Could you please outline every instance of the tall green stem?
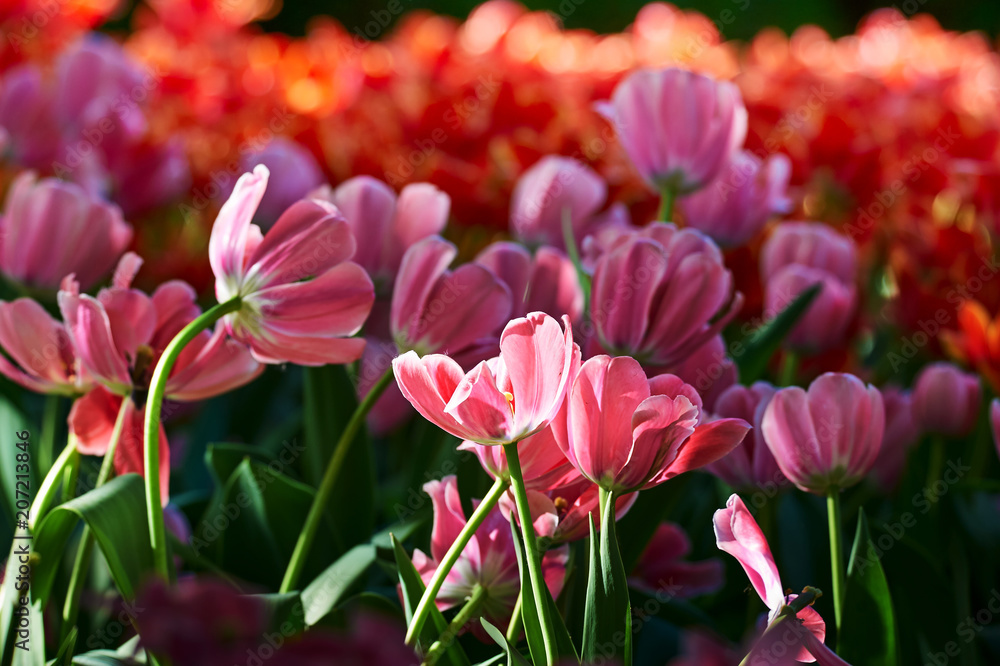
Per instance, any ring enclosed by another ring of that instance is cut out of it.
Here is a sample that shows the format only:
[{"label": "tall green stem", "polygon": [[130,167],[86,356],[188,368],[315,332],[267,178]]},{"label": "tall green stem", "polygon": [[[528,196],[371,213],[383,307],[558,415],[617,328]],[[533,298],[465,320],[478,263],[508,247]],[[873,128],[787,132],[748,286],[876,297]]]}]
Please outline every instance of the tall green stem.
[{"label": "tall green stem", "polygon": [[301,531],[281,584],[280,593],[292,592],[296,585],[304,567],[321,520],[349,451],[369,412],[393,379],[393,371],[391,365],[358,406],[344,430],[329,461]]},{"label": "tall green stem", "polygon": [[552,635],[553,625],[550,617],[549,596],[541,566],[541,556],[539,552],[517,450],[517,443],[503,445],[512,488],[515,498],[522,535],[525,546],[528,571],[537,613],[542,632],[547,666],[553,666],[557,660],[556,643]]},{"label": "tall green stem", "polygon": [[470,621],[476,617],[487,598],[487,592],[485,588],[477,584],[474,588],[469,600],[456,615],[440,638],[432,644],[422,662],[423,666],[433,666],[451,645],[462,630]]},{"label": "tall green stem", "polygon": [[[89,569],[93,550],[94,537],[89,527],[84,526],[65,598],[62,617],[63,621],[60,642],[65,640],[77,620],[80,597],[84,585],[86,574]],[[96,482],[95,487],[101,487],[111,477],[115,454],[124,426],[124,419],[130,397],[125,397],[119,410]]]},{"label": "tall green stem", "polygon": [[487,495],[480,503],[467,522],[438,565],[433,576],[421,597],[415,610],[406,634],[405,642],[411,646],[419,635],[429,613],[434,606],[434,601],[447,576],[467,544],[506,490],[507,482],[501,478],[497,478]]},{"label": "tall green stem", "polygon": [[672,222],[676,192],[675,188],[669,185],[664,185],[661,190],[661,202],[657,220],[667,222]]},{"label": "tall green stem", "polygon": [[841,522],[841,512],[839,488],[833,487],[828,492],[827,500],[828,512],[829,534],[831,554],[831,565],[836,626],[839,640],[846,587],[846,571],[844,561]]},{"label": "tall green stem", "polygon": [[66,469],[71,465],[79,465],[79,456],[76,449],[74,437],[71,432],[65,447],[49,470],[42,482],[36,495],[29,518],[29,528],[33,530],[45,515],[53,499],[61,477]]},{"label": "tall green stem", "polygon": [[147,398],[144,428],[144,467],[147,517],[156,573],[165,580],[169,580],[169,572],[163,513],[160,496],[159,472],[160,468],[159,429],[166,384],[175,363],[185,346],[225,315],[241,308],[241,301],[238,296],[226,302],[216,305],[185,326],[167,346],[154,370]]}]

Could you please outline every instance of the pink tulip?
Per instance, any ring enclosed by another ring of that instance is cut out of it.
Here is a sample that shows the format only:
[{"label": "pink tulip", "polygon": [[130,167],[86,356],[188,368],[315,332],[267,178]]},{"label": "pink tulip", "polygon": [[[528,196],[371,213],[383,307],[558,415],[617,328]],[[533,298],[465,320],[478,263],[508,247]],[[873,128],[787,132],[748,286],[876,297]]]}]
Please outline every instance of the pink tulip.
[{"label": "pink tulip", "polygon": [[421,357],[411,350],[392,361],[396,379],[403,394],[424,418],[457,437],[482,444],[495,445],[517,442],[542,430],[558,414],[571,379],[571,370],[580,350],[573,343],[570,322],[564,317],[565,331],[561,330],[557,321],[543,313],[531,313],[526,317],[512,320],[504,329],[500,342],[500,356],[480,363],[466,375],[455,360],[443,355],[433,354]]},{"label": "pink tulip", "polygon": [[916,379],[913,392],[913,408],[919,424],[925,431],[952,437],[961,437],[968,434],[975,425],[981,402],[981,386],[977,375],[964,372],[954,365],[946,362],[936,362],[928,365],[921,370]]},{"label": "pink tulip", "polygon": [[[144,406],[137,406],[132,396],[117,395],[102,387],[97,387],[75,401],[68,417],[69,430],[73,433],[78,451],[86,455],[102,456],[107,452],[118,415],[124,401],[125,407],[123,426],[115,452],[113,463],[116,474],[136,473],[144,477],[144,427],[145,411]],[[162,423],[159,427],[160,475],[161,504],[165,507],[169,500],[170,448]]]},{"label": "pink tulip", "polygon": [[347,364],[361,357],[365,340],[350,337],[359,331],[372,307],[375,292],[371,281],[362,268],[349,260],[356,247],[347,223],[333,205],[316,200],[301,200],[283,213],[265,237],[251,220],[267,187],[269,172],[265,166],[257,166],[252,174],[244,174],[217,217],[210,239],[209,256],[216,279],[216,293],[220,303],[239,296],[242,308],[226,317],[226,325],[233,337],[249,345],[255,358],[262,363],[295,363],[301,365]]},{"label": "pink tulip", "polygon": [[511,296],[509,288],[491,271],[477,264],[465,264],[450,272],[448,267],[457,254],[457,247],[439,237],[433,236],[416,243],[405,254],[396,280],[390,316],[390,324],[393,337],[400,351],[414,350],[421,355],[443,352],[453,356],[474,345],[481,345],[485,339],[495,344],[497,330],[510,318]]},{"label": "pink tulip", "polygon": [[[717,547],[735,557],[745,571],[754,589],[770,611],[767,621],[772,622],[786,603],[794,599],[795,595],[786,596],[767,539],[739,496],[734,494],[729,498],[726,508],[716,511],[713,518]],[[797,617],[821,644],[825,637],[825,623],[813,607],[807,607],[798,612]],[[803,649],[796,658],[800,661],[811,662],[816,660],[808,650]]]},{"label": "pink tulip", "polygon": [[256,218],[263,229],[268,229],[282,213],[298,201],[305,198],[315,189],[324,184],[325,178],[316,159],[308,149],[288,137],[276,136],[261,149],[245,155],[241,163],[241,170],[245,172],[251,171],[257,164],[267,167],[270,176],[267,189],[259,203],[256,212]]},{"label": "pink tulip", "polygon": [[752,153],[744,150],[735,153],[714,181],[701,190],[678,201],[689,226],[705,233],[721,245],[732,247],[743,245],[759,232],[771,216],[790,212],[792,203],[786,192],[792,168],[789,158],[782,154],[772,154],[763,162]]},{"label": "pink tulip", "polygon": [[737,87],[729,82],[720,82],[702,75],[675,68],[657,70],[639,70],[626,77],[616,88],[611,101],[599,106],[599,110],[615,125],[619,139],[637,171],[649,184],[658,190],[669,188],[680,194],[689,193],[702,187],[714,178],[744,141],[747,129],[747,112]]},{"label": "pink tulip", "polygon": [[590,359],[583,364],[567,395],[565,432],[560,432],[562,425],[558,420],[552,425],[556,440],[574,466],[587,478],[607,489],[618,492],[628,492],[655,485],[684,472],[713,462],[737,446],[750,426],[740,419],[726,419],[707,424],[700,423],[701,400],[694,388],[672,375],[661,375],[648,380],[639,363],[630,357],[612,357],[602,355]]},{"label": "pink tulip", "polygon": [[[90,374],[112,392],[122,396],[147,389],[160,354],[181,329],[200,314],[194,290],[182,281],[171,281],[163,284],[150,296],[129,286],[141,263],[141,259],[130,253],[123,257],[110,288],[102,290],[96,298],[81,294],[71,282],[57,296],[69,336],[82,363]],[[193,401],[215,396],[246,384],[257,376],[262,369],[243,345],[228,337],[220,325],[214,332],[204,331],[185,347],[177,361],[166,384],[166,399],[181,401]]]},{"label": "pink tulip", "polygon": [[893,386],[883,386],[881,390],[885,411],[885,428],[881,447],[870,474],[873,481],[887,494],[897,487],[904,471],[908,453],[917,442],[921,433],[913,407],[912,395],[908,392]]},{"label": "pink tulip", "polygon": [[450,196],[428,183],[416,183],[405,186],[397,196],[387,184],[369,176],[357,176],[343,182],[334,191],[325,185],[310,195],[333,203],[342,212],[350,227],[357,245],[353,260],[364,268],[372,278],[380,295],[388,295],[394,282],[405,252],[417,242],[444,230],[450,211]]},{"label": "pink tulip", "polygon": [[[600,507],[599,503],[600,495],[599,486],[581,475],[574,468],[575,476],[564,485],[552,489],[545,493],[550,500],[558,515],[559,521],[551,540],[555,543],[567,543],[588,537],[590,533],[589,518],[592,513],[595,518],[595,529],[600,531]],[[615,520],[622,520],[638,498],[639,492],[615,496]]]},{"label": "pink tulip", "polygon": [[851,239],[836,232],[825,224],[817,222],[782,222],[764,244],[761,251],[761,280],[766,283],[783,268],[792,264],[799,264],[826,271],[847,286],[855,283],[857,270],[857,251]]},{"label": "pink tulip", "polygon": [[69,395],[78,395],[86,392],[91,386],[90,380],[82,370],[69,336],[63,324],[52,318],[40,304],[28,298],[21,298],[11,302],[0,302],[0,346],[8,356],[0,354],[0,373],[21,386],[38,393]]},{"label": "pink tulip", "polygon": [[681,526],[666,521],[659,526],[641,556],[631,580],[633,585],[654,594],[665,594],[672,598],[686,599],[713,593],[723,586],[724,573],[722,562],[715,558],[698,562],[687,562],[683,560],[691,552],[691,542]]},{"label": "pink tulip", "polygon": [[997,449],[998,457],[1000,457],[1000,398],[994,398],[990,404],[990,418],[991,430],[993,437],[994,443]]},{"label": "pink tulip", "polygon": [[[695,387],[701,397],[706,410],[713,411],[721,394],[738,382],[738,372],[734,360],[728,356],[726,343],[722,335],[716,335],[678,363],[663,370],[679,377],[686,383]],[[654,371],[647,366],[647,374],[662,374],[661,370]]]},{"label": "pink tulip", "polygon": [[50,178],[36,180],[34,174],[26,171],[16,178],[8,194],[0,227],[0,271],[23,284],[44,289],[57,289],[63,277],[72,273],[85,289],[109,273],[132,239],[132,227],[123,221],[119,208],[91,198],[78,185]]},{"label": "pink tulip", "polygon": [[57,157],[60,149],[60,131],[49,91],[44,82],[41,70],[33,64],[24,64],[9,68],[0,82],[0,125],[6,130],[14,160],[21,165],[36,169],[48,168]]},{"label": "pink tulip", "polygon": [[563,225],[563,216],[568,214],[575,238],[578,244],[588,231],[594,215],[604,202],[607,194],[607,186],[603,179],[589,167],[574,158],[550,155],[543,158],[523,173],[512,194],[509,226],[513,236],[518,240],[532,246],[547,244],[561,249],[565,248]]},{"label": "pink tulip", "polygon": [[784,344],[790,348],[818,353],[835,347],[841,344],[856,307],[858,297],[853,283],[844,283],[826,271],[798,264],[790,264],[771,276],[765,286],[765,311],[769,317],[777,316],[790,305],[802,292],[816,284],[821,285],[821,290],[785,338]]},{"label": "pink tulip", "polygon": [[[180,200],[190,191],[191,175],[183,143],[176,136],[163,143],[140,142],[127,145],[107,156],[107,178],[111,183],[105,183],[101,189],[90,189],[112,199],[120,205],[126,215],[140,215],[161,206]],[[98,171],[98,177],[104,176]]]},{"label": "pink tulip", "polygon": [[478,255],[475,262],[489,269],[509,287],[513,300],[512,317],[523,316],[529,312],[540,311],[555,317],[568,316],[572,322],[581,322],[584,306],[584,296],[576,269],[571,261],[560,251],[550,247],[539,247],[533,255],[521,245],[510,242],[498,242],[490,245]]},{"label": "pink tulip", "polygon": [[764,439],[785,476],[802,490],[825,495],[829,489],[842,489],[852,485],[868,474],[877,457],[883,439],[885,414],[882,397],[878,389],[849,374],[825,373],[813,381],[807,392],[799,387],[790,387],[779,390],[766,408],[761,424]]},{"label": "pink tulip", "polygon": [[[497,626],[507,626],[520,590],[520,579],[515,548],[510,525],[499,508],[495,507],[477,530],[448,574],[435,602],[440,610],[444,610],[464,604],[477,584],[487,590],[487,596],[481,611],[482,616]],[[430,547],[430,557],[417,549],[413,555],[413,563],[425,581],[429,582],[437,567],[437,562],[443,558],[467,522],[458,492],[457,478],[453,475],[424,484],[423,489],[431,498],[434,508],[434,519]],[[543,575],[553,597],[557,597],[563,584],[568,553],[566,548],[548,550],[542,560]],[[556,518],[550,515],[546,522],[554,526]]]},{"label": "pink tulip", "polygon": [[[517,443],[519,461],[525,486],[529,490],[545,491],[565,485],[579,478],[579,474],[557,444],[551,428],[547,428]],[[465,440],[457,449],[474,453],[485,471],[493,478],[510,478],[506,458],[501,447],[484,445]]]},{"label": "pink tulip", "polygon": [[753,424],[753,432],[729,454],[709,466],[708,470],[736,489],[774,491],[789,484],[764,440],[761,425],[764,412],[777,390],[766,382],[759,381],[748,387],[735,385],[723,392],[715,406],[716,416],[739,418]]},{"label": "pink tulip", "polygon": [[689,229],[679,230],[672,224],[656,223],[622,238],[601,257],[594,272],[591,299],[591,314],[600,344],[609,353],[633,356],[646,365],[670,367],[681,362],[717,335],[739,310],[742,304],[742,296],[733,292],[733,276],[725,267],[718,247],[702,233]]}]

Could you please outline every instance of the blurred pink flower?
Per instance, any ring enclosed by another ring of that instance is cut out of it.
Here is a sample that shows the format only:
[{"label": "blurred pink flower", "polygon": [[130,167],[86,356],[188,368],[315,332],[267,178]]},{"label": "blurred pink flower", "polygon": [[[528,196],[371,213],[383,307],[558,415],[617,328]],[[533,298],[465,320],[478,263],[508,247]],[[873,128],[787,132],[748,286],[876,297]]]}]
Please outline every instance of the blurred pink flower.
[{"label": "blurred pink flower", "polygon": [[885,423],[885,414],[882,397],[878,389],[849,374],[825,373],[812,382],[807,391],[799,387],[784,387],[774,395],[767,407],[761,422],[761,430],[768,446],[785,476],[802,490],[824,495],[831,489],[841,490],[857,482],[870,472],[881,447]]},{"label": "blurred pink flower", "polygon": [[897,487],[905,468],[907,456],[920,437],[921,431],[914,412],[911,393],[891,385],[880,388],[885,410],[885,428],[881,447],[869,476],[884,492],[889,493]]},{"label": "blurred pink flower", "polygon": [[760,261],[762,282],[767,283],[783,268],[792,264],[798,264],[825,271],[845,285],[855,284],[857,269],[857,249],[852,241],[823,223],[797,221],[780,223],[762,247]]},{"label": "blurred pink flower", "polygon": [[738,382],[738,371],[734,360],[728,356],[726,343],[722,335],[716,335],[685,358],[674,365],[663,368],[646,367],[647,374],[660,374],[667,372],[676,375],[696,389],[701,397],[706,410],[713,411],[721,394]]},{"label": "blurred pink flower", "polygon": [[530,246],[549,245],[561,249],[565,248],[563,225],[563,216],[568,214],[576,243],[580,242],[590,229],[596,212],[604,203],[607,193],[607,185],[597,173],[578,160],[564,156],[549,155],[542,158],[522,174],[513,191],[511,200],[509,228],[514,238]]},{"label": "blurred pink flower", "polygon": [[716,178],[703,189],[682,199],[678,203],[689,226],[705,233],[722,246],[733,247],[743,245],[759,232],[772,215],[788,213],[793,205],[786,192],[792,169],[789,157],[779,153],[770,155],[763,161],[751,152],[743,150],[735,153]]},{"label": "blurred pink flower", "polygon": [[132,227],[123,220],[121,212],[116,206],[96,200],[75,184],[50,178],[37,180],[32,172],[24,172],[16,178],[8,193],[0,226],[0,271],[11,278],[28,286],[56,290],[65,276],[73,273],[84,289],[88,288],[109,273],[132,239]]},{"label": "blurred pink flower", "polygon": [[698,562],[689,562],[682,560],[691,552],[691,543],[685,531],[677,524],[665,522],[659,526],[643,552],[630,580],[633,586],[646,590],[654,594],[665,595],[669,599],[685,599],[716,592],[722,587],[724,580],[724,569],[721,561],[715,558]]},{"label": "blurred pink flower", "polygon": [[639,174],[657,191],[668,187],[681,194],[691,192],[704,186],[714,178],[744,141],[747,130],[747,113],[739,91],[733,83],[714,80],[703,75],[675,68],[647,69],[636,71],[624,78],[617,86],[610,101],[599,105],[598,109],[615,127],[620,141]]},{"label": "blurred pink flower", "polygon": [[716,404],[714,412],[716,416],[740,418],[753,425],[753,431],[729,454],[708,466],[708,470],[737,490],[755,490],[760,489],[772,491],[789,484],[764,440],[761,425],[764,412],[777,389],[767,382],[759,381],[748,387],[735,385],[723,392]]},{"label": "blurred pink flower", "polygon": [[529,312],[540,311],[555,317],[569,316],[571,322],[581,322],[584,308],[584,296],[576,269],[567,256],[555,248],[542,246],[533,253],[517,243],[502,241],[491,244],[478,255],[475,262],[488,268],[509,287],[513,300],[512,317],[523,316]]},{"label": "blurred pink flower", "polygon": [[821,290],[785,338],[784,343],[789,348],[817,353],[829,350],[843,343],[844,335],[854,313],[857,303],[856,287],[851,283],[844,283],[827,271],[799,264],[789,264],[770,276],[765,286],[765,311],[769,317],[777,316],[791,304],[802,292],[816,284],[821,285]]},{"label": "blurred pink flower", "polygon": [[952,437],[960,437],[968,434],[973,429],[979,412],[982,392],[978,375],[965,372],[953,364],[946,362],[936,362],[925,366],[916,377],[913,392],[913,408],[918,422],[924,431]]},{"label": "blurred pink flower", "polygon": [[260,150],[247,154],[241,162],[241,171],[250,173],[258,164],[267,167],[270,176],[267,189],[257,207],[255,218],[262,229],[269,229],[282,213],[301,199],[307,198],[314,189],[319,187],[325,182],[325,178],[313,154],[302,145],[285,136],[276,136]]},{"label": "blurred pink flower", "polygon": [[92,384],[83,370],[64,325],[55,319],[37,302],[28,298],[21,298],[11,302],[0,302],[0,346],[7,355],[0,354],[0,373],[21,386],[38,393],[70,395],[79,395],[89,390]]},{"label": "blurred pink flower", "polygon": [[239,296],[241,308],[224,319],[232,336],[249,345],[255,358],[264,363],[295,363],[301,365],[341,364],[361,358],[365,339],[350,337],[360,330],[373,305],[374,285],[361,267],[349,261],[356,247],[347,222],[333,205],[316,200],[301,200],[284,212],[265,237],[251,220],[267,188],[269,172],[265,166],[257,166],[252,174],[244,174],[219,213],[211,234],[209,256],[216,279],[216,294],[220,303]]}]

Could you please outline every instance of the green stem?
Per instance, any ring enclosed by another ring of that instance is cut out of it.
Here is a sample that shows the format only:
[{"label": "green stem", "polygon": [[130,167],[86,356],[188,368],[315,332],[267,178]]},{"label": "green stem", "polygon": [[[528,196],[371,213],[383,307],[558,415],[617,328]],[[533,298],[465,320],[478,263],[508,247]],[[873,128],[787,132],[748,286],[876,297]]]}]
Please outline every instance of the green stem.
[{"label": "green stem", "polygon": [[153,373],[147,398],[144,428],[144,467],[147,517],[156,573],[165,580],[169,580],[169,572],[163,513],[160,496],[160,466],[159,431],[162,405],[167,381],[177,359],[185,346],[219,319],[241,307],[241,301],[238,296],[226,302],[216,305],[192,321],[177,334],[164,350]]},{"label": "green stem", "polygon": [[71,433],[65,447],[49,470],[41,484],[35,498],[29,519],[29,529],[33,529],[45,515],[53,499],[63,472],[71,465],[79,465],[79,460],[74,439]]},{"label": "green stem", "polygon": [[476,584],[468,601],[456,615],[443,634],[430,647],[422,662],[422,666],[433,666],[453,643],[455,639],[469,622],[476,617],[487,598],[487,590],[480,585]]},{"label": "green stem", "polygon": [[[60,643],[64,641],[76,623],[78,613],[80,597],[90,565],[93,549],[94,539],[91,530],[85,526],[82,533],[63,607],[61,636]],[[113,471],[115,454],[124,426],[124,419],[130,397],[125,397],[119,410],[96,482],[95,488],[101,487],[110,477]]]},{"label": "green stem", "polygon": [[552,634],[553,624],[550,618],[549,596],[541,566],[541,557],[539,552],[517,450],[517,442],[503,445],[511,482],[511,486],[514,493],[521,530],[525,546],[529,577],[535,602],[535,609],[541,626],[547,666],[553,666],[557,660],[556,643]]},{"label": "green stem", "polygon": [[43,413],[43,424],[40,435],[39,460],[41,469],[48,470],[51,466],[55,443],[55,436],[58,420],[60,401],[60,396],[50,393],[45,399]]},{"label": "green stem", "polygon": [[935,483],[941,479],[945,461],[946,445],[944,437],[936,435],[932,437],[930,444],[931,449],[925,488],[931,488]]},{"label": "green stem", "polygon": [[333,454],[329,461],[301,531],[281,584],[280,593],[286,593],[294,590],[303,569],[321,520],[349,451],[369,412],[393,379],[393,371],[391,365],[361,402],[350,419],[340,437]]},{"label": "green stem", "polygon": [[676,196],[676,192],[675,188],[669,185],[664,185],[661,190],[661,202],[657,220],[659,221],[668,222],[672,221]]},{"label": "green stem", "polygon": [[831,565],[836,626],[839,640],[846,587],[846,572],[843,551],[841,520],[840,496],[838,488],[834,487],[828,491],[827,499],[829,532],[831,555]]},{"label": "green stem", "polygon": [[794,351],[786,350],[783,356],[779,382],[781,386],[792,386],[796,384],[799,361],[798,355]]},{"label": "green stem", "polygon": [[428,584],[417,605],[407,631],[405,640],[406,644],[413,645],[420,633],[429,613],[434,606],[434,601],[448,574],[472,537],[506,490],[507,482],[501,478],[497,478],[490,490],[477,507],[438,565],[432,578]]},{"label": "green stem", "polygon": [[522,616],[523,592],[522,588],[519,592],[505,636],[508,641],[513,644],[516,643],[522,627],[521,614]]},{"label": "green stem", "polygon": [[584,296],[584,301],[585,307],[589,307],[591,287],[591,277],[587,273],[583,267],[575,235],[572,224],[571,211],[569,207],[563,209],[562,222],[562,227],[564,243],[566,247],[567,254],[576,270],[577,274]]}]

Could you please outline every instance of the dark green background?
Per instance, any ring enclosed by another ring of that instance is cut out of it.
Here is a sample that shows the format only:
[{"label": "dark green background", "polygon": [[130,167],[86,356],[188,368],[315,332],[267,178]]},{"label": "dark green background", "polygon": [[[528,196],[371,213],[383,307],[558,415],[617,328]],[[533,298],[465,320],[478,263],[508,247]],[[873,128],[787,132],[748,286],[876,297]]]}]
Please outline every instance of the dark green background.
[{"label": "dark green background", "polygon": [[[852,32],[861,18],[876,8],[889,5],[861,0],[749,0],[749,7],[746,0],[702,0],[694,2],[675,2],[679,7],[696,9],[712,19],[719,19],[727,9],[736,11],[737,20],[724,27],[725,38],[747,40],[763,27],[776,26],[789,33],[802,24],[816,23],[837,37]],[[266,29],[297,35],[302,35],[310,18],[318,14],[332,15],[349,29],[360,28],[373,19],[371,12],[384,11],[392,0],[345,0],[320,2],[309,0],[285,0],[283,9],[277,17],[263,24]],[[1000,33],[1000,0],[906,0],[901,0],[894,5],[908,14],[917,6],[917,11],[933,14],[945,28],[962,31],[981,30],[993,35]],[[574,11],[563,19],[568,28],[589,28],[602,33],[621,31],[631,22],[639,8],[646,4],[644,0],[573,0]],[[464,18],[479,2],[472,0],[396,0],[407,10],[422,8],[436,12]],[[559,8],[563,0],[528,0],[521,3],[532,9],[547,9],[563,15]],[[737,7],[748,7],[744,12]]]}]

